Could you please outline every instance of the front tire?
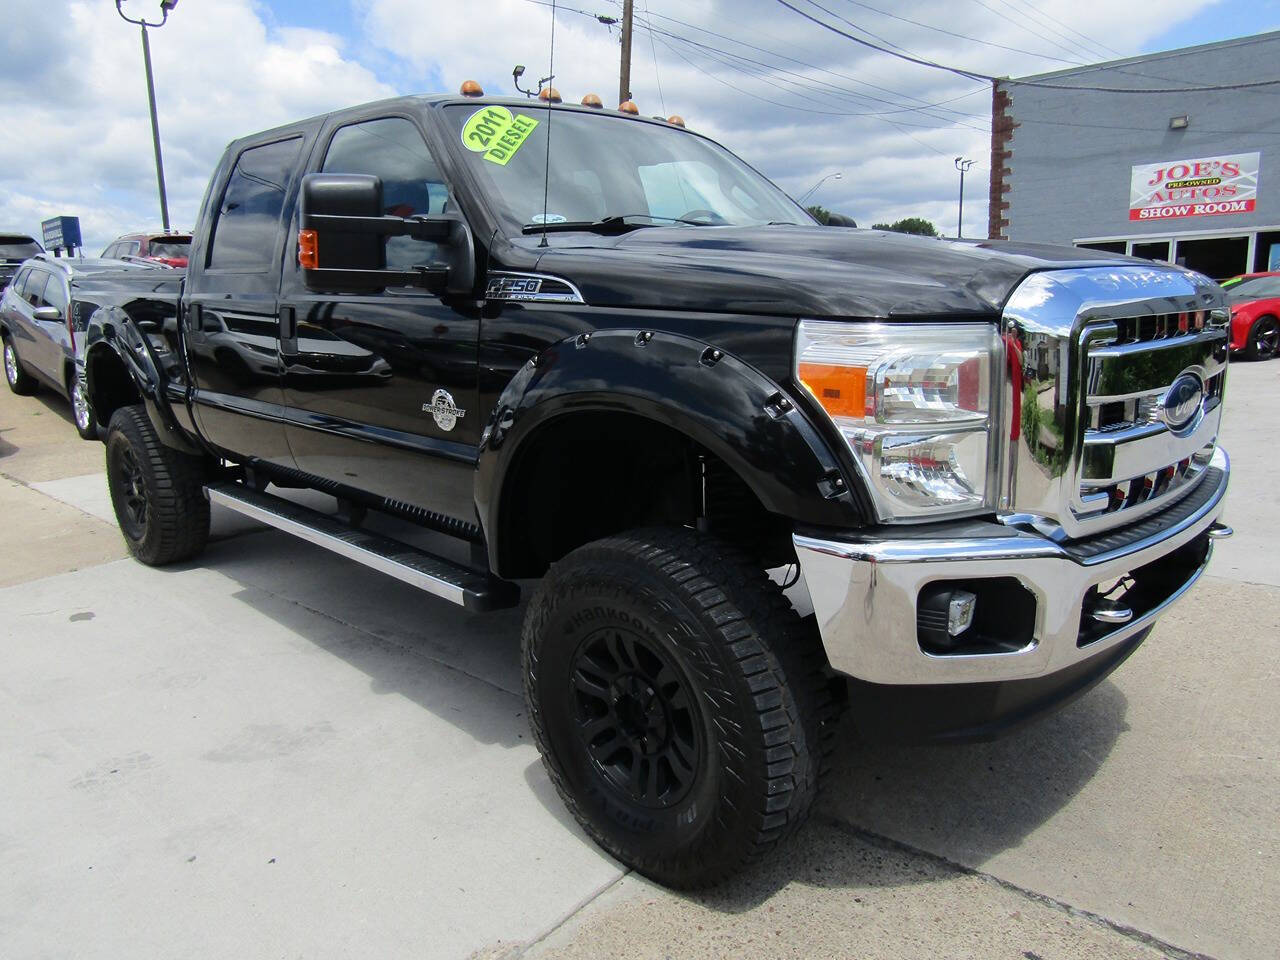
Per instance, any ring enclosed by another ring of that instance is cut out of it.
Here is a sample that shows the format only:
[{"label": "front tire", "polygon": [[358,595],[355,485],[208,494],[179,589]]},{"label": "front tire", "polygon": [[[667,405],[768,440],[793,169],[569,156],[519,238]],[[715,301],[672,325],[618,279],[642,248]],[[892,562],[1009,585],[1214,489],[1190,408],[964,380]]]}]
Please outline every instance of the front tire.
[{"label": "front tire", "polygon": [[84,384],[76,374],[72,373],[69,379],[69,385],[68,394],[77,431],[84,440],[96,441],[100,439],[99,426],[91,405],[86,394]]},{"label": "front tire", "polygon": [[34,377],[23,368],[15,347],[10,336],[6,335],[3,338],[3,360],[6,380],[11,391],[15,394],[24,396],[34,394],[37,389],[37,383]]},{"label": "front tire", "polygon": [[1280,324],[1274,316],[1264,316],[1257,319],[1251,327],[1245,349],[1245,357],[1251,360],[1268,360],[1274,358],[1280,348]]},{"label": "front tire", "polygon": [[617,859],[669,887],[692,888],[715,884],[761,857],[796,829],[811,809],[836,715],[820,643],[764,571],[730,545],[692,530],[650,529],[604,539],[575,550],[554,566],[529,604],[522,637],[524,690],[533,732],[549,774],[565,804],[591,837]]},{"label": "front tire", "polygon": [[119,408],[111,418],[106,441],[108,483],[117,520],[129,550],[139,561],[155,567],[191,558],[203,550],[208,538],[210,519],[209,503],[203,494],[204,466],[200,459],[172,449],[161,442],[141,404]]}]

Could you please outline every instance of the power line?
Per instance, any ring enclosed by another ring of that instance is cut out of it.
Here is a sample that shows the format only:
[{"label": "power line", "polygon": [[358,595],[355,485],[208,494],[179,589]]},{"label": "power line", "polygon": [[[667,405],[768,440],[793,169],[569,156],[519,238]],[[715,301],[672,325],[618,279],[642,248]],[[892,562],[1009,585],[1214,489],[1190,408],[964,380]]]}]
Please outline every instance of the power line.
[{"label": "power line", "polygon": [[1054,23],[1087,42],[1094,48],[1104,53],[1124,58],[1125,54],[1090,36],[1075,29],[1069,24],[1055,17],[1047,11],[1037,7],[1028,0],[1016,0],[1039,15]]},{"label": "power line", "polygon": [[[883,16],[969,42],[1044,59],[1052,60],[1063,63],[1080,64],[1078,59],[1069,60],[1061,57],[1031,51],[1016,47],[965,35],[886,11],[858,0],[846,0],[846,2]],[[818,3],[810,0],[811,5],[820,9],[844,23],[905,53],[910,53],[898,45],[883,38],[837,14]]]},{"label": "power line", "polygon": [[1138,88],[1087,86],[998,77],[913,56],[889,49],[848,33],[799,9],[787,0],[776,0],[783,6],[827,30],[866,47],[915,64],[944,71],[973,80],[1052,89],[1127,94],[1203,92],[1248,89],[1280,85],[1280,79],[1222,85],[1188,86],[1172,88]]},{"label": "power line", "polygon": [[[1016,28],[1045,41],[1071,55],[1077,63],[1088,62],[1079,60],[1081,49],[1078,44],[1069,45],[1018,20],[1012,19],[1008,14],[1004,14],[990,6],[983,0],[971,0],[975,3]],[[1030,20],[1025,13],[1013,7],[1004,0],[994,0],[1023,19]],[[1085,55],[1091,60],[1096,59],[1094,55],[1085,51]]]}]

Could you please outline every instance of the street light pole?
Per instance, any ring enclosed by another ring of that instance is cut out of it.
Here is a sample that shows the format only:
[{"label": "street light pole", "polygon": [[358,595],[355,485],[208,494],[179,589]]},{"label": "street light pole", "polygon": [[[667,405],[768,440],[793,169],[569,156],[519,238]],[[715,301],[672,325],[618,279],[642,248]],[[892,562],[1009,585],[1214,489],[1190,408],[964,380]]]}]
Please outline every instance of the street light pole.
[{"label": "street light pole", "polygon": [[158,191],[163,229],[166,234],[170,228],[161,147],[158,129],[158,122],[154,90],[154,85],[149,46],[148,27],[159,28],[166,24],[169,13],[177,6],[178,0],[162,0],[159,4],[163,18],[157,23],[148,22],[145,18],[134,19],[125,15],[122,8],[123,0],[116,0],[117,12],[125,22],[140,25],[145,72],[146,76]]},{"label": "street light pole", "polygon": [[800,197],[796,202],[803,205],[804,200],[817,191],[827,180],[834,179],[838,180],[842,178],[842,172],[835,172],[822,178]]},{"label": "street light pole", "polygon": [[962,238],[964,183],[965,173],[973,166],[976,161],[972,159],[966,159],[962,157],[955,157],[955,165],[960,173],[960,187],[957,234],[957,239]]}]

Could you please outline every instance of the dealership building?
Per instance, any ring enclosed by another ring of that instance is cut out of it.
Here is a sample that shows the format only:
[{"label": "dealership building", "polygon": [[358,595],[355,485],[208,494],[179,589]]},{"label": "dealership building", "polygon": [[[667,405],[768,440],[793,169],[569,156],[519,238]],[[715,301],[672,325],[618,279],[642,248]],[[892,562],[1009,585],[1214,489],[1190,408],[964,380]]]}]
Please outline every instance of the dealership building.
[{"label": "dealership building", "polygon": [[1247,86],[1280,76],[1280,31],[993,83],[989,236],[1021,241],[1071,244],[1185,265],[1219,279],[1254,270],[1280,269],[1280,85]]}]

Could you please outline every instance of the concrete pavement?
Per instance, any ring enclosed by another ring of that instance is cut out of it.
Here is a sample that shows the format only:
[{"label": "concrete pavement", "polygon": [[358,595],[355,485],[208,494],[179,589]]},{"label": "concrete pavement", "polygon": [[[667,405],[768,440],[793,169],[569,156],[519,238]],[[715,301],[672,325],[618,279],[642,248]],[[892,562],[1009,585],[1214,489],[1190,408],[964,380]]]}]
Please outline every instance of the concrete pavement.
[{"label": "concrete pavement", "polygon": [[1280,936],[1274,910],[1280,854],[1276,812],[1280,761],[1270,733],[1280,720],[1275,497],[1267,466],[1280,431],[1271,417],[1280,363],[1233,367],[1225,438],[1235,467],[1228,519],[1240,533],[1220,546],[1208,576],[1113,678],[1064,711],[994,745],[882,749],[844,738],[814,823],[774,860],[713,893],[675,896],[623,871],[588,842],[566,816],[530,746],[517,684],[518,610],[477,618],[276,532],[255,532],[218,517],[223,536],[195,566],[152,571],[128,560],[107,518],[100,446],[84,443],[56,413],[57,399],[0,397],[0,495],[10,547],[0,560],[0,752],[8,772],[0,785],[0,955],[17,957],[508,956],[1011,957],[1275,956]]}]

